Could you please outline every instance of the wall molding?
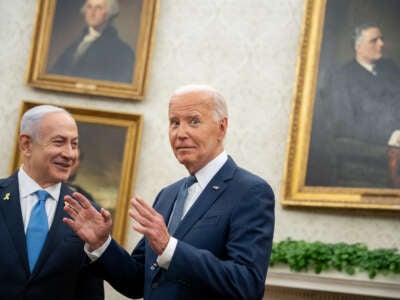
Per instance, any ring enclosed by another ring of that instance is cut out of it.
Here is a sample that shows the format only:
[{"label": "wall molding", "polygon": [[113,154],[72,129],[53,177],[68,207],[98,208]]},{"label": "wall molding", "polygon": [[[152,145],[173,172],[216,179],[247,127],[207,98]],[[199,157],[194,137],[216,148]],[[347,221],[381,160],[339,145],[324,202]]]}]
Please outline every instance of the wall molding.
[{"label": "wall molding", "polygon": [[292,272],[287,268],[275,266],[268,271],[266,283],[267,287],[278,288],[288,288],[304,290],[320,291],[344,294],[379,297],[389,299],[400,299],[400,275],[391,275],[387,276],[379,275],[373,279],[369,279],[367,274],[361,273],[352,276],[342,273],[332,271],[319,274],[299,272]]}]

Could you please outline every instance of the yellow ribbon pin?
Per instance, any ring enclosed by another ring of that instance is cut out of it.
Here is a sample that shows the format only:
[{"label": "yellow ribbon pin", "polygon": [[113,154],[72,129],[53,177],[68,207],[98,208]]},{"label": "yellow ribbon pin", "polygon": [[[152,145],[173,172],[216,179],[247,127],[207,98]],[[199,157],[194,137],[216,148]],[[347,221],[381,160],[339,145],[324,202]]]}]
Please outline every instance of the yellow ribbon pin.
[{"label": "yellow ribbon pin", "polygon": [[5,201],[10,200],[10,193],[6,193],[3,199],[3,200],[7,200]]}]

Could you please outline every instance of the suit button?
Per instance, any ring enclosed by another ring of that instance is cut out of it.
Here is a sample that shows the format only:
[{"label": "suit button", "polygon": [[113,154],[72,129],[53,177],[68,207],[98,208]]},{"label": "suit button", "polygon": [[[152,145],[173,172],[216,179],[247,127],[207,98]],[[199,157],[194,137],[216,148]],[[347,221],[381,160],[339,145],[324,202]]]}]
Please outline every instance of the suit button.
[{"label": "suit button", "polygon": [[160,285],[159,284],[158,282],[154,282],[154,284],[153,282],[151,286],[153,287],[151,288],[156,288]]},{"label": "suit button", "polygon": [[150,268],[153,272],[158,266],[158,264],[157,263],[153,263],[150,267]]}]

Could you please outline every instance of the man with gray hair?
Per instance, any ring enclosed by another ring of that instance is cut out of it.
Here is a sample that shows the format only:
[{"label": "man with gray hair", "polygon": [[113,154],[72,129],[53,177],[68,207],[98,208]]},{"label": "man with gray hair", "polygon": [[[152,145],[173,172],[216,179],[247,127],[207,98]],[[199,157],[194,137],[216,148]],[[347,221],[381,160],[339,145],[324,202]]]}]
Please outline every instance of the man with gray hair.
[{"label": "man with gray hair", "polygon": [[261,300],[264,294],[265,280],[271,252],[274,228],[274,194],[265,180],[239,167],[225,151],[223,143],[228,125],[227,105],[221,94],[211,87],[203,85],[189,85],[176,90],[169,103],[169,138],[172,149],[179,163],[183,164],[188,172],[188,176],[162,189],[151,208],[140,196],[132,198],[129,214],[134,221],[133,229],[144,236],[130,255],[111,238],[111,214],[103,209],[98,213],[82,195],[74,193],[74,199],[67,195],[65,210],[72,217],[63,219],[86,243],[85,250],[92,261],[91,268],[119,291],[129,297],[150,300],[181,299],[201,300],[226,299]]},{"label": "man with gray hair", "polygon": [[41,105],[32,108],[23,115],[20,128],[19,147],[23,157],[23,164],[12,176],[0,180],[0,240],[1,244],[0,257],[0,299],[18,299],[35,300],[40,299],[57,300],[99,300],[104,299],[103,281],[89,271],[86,261],[86,256],[82,248],[83,244],[73,231],[61,221],[66,215],[63,210],[64,204],[63,197],[74,193],[63,182],[67,180],[78,154],[78,131],[76,123],[70,114],[62,108],[49,105]]},{"label": "man with gray hair", "polygon": [[89,78],[95,79],[130,83],[133,79],[134,59],[135,61],[134,52],[131,47],[119,38],[117,31],[112,24],[112,20],[117,17],[119,10],[118,0],[86,0],[81,10],[86,22],[87,26],[81,36],[69,46],[65,50],[48,72],[63,75]]},{"label": "man with gray hair", "polygon": [[[354,59],[342,66],[332,74],[321,97],[318,111],[314,117],[315,126],[312,133],[321,132],[321,139],[317,140],[313,135],[310,152],[321,156],[321,163],[309,169],[316,171],[312,181],[314,185],[369,188],[374,187],[383,188],[392,186],[389,176],[387,150],[388,142],[393,132],[400,128],[399,116],[400,112],[400,69],[393,60],[383,57],[384,42],[381,28],[373,23],[368,23],[355,27],[353,35]],[[321,149],[326,149],[326,156],[322,158]]]}]

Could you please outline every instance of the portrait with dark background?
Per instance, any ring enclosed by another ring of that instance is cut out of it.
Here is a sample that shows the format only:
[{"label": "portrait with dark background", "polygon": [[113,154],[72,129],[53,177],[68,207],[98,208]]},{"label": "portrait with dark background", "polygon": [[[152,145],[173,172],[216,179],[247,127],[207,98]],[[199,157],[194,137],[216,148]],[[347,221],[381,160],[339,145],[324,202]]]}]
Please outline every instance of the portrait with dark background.
[{"label": "portrait with dark background", "polygon": [[[56,4],[50,39],[48,56],[46,69],[50,73],[57,60],[66,48],[80,37],[83,31],[86,26],[84,16],[80,11],[85,1],[83,0],[70,0],[66,1],[56,1]],[[119,0],[119,13],[112,22],[118,33],[119,38],[124,42],[137,54],[136,48],[139,34],[142,8],[143,4],[143,0]],[[131,65],[125,63],[124,67],[132,71],[134,68],[133,62]],[[114,81],[122,81],[118,79]],[[133,79],[131,77],[130,83]]]},{"label": "portrait with dark background", "polygon": [[[314,106],[312,118],[312,123],[306,175],[306,186],[316,186],[360,188],[388,188],[387,169],[387,159],[386,154],[387,144],[373,145],[360,143],[358,149],[354,152],[355,148],[347,149],[348,141],[344,142],[331,134],[328,121],[332,114],[346,114],[345,107],[335,107],[326,102],[330,100],[324,92],[329,83],[330,76],[344,65],[354,59],[354,46],[352,38],[355,27],[366,23],[374,23],[378,25],[384,37],[383,57],[391,59],[395,64],[400,65],[400,37],[398,31],[400,27],[400,1],[396,0],[327,0],[320,51],[320,56]],[[375,120],[381,120],[397,116],[399,122],[398,129],[400,129],[400,105],[400,96],[396,90],[391,100],[396,105],[388,105],[376,112]],[[367,125],[363,129],[366,136],[375,130],[380,130],[380,122],[365,122]],[[361,100],[359,104],[360,111],[363,111],[363,104]],[[345,164],[346,159],[349,163]]]},{"label": "portrait with dark background", "polygon": [[92,123],[78,121],[80,152],[83,157],[73,183],[78,185],[91,194],[96,203],[108,210],[114,215],[117,204],[121,179],[123,158],[127,131],[126,127]]}]

